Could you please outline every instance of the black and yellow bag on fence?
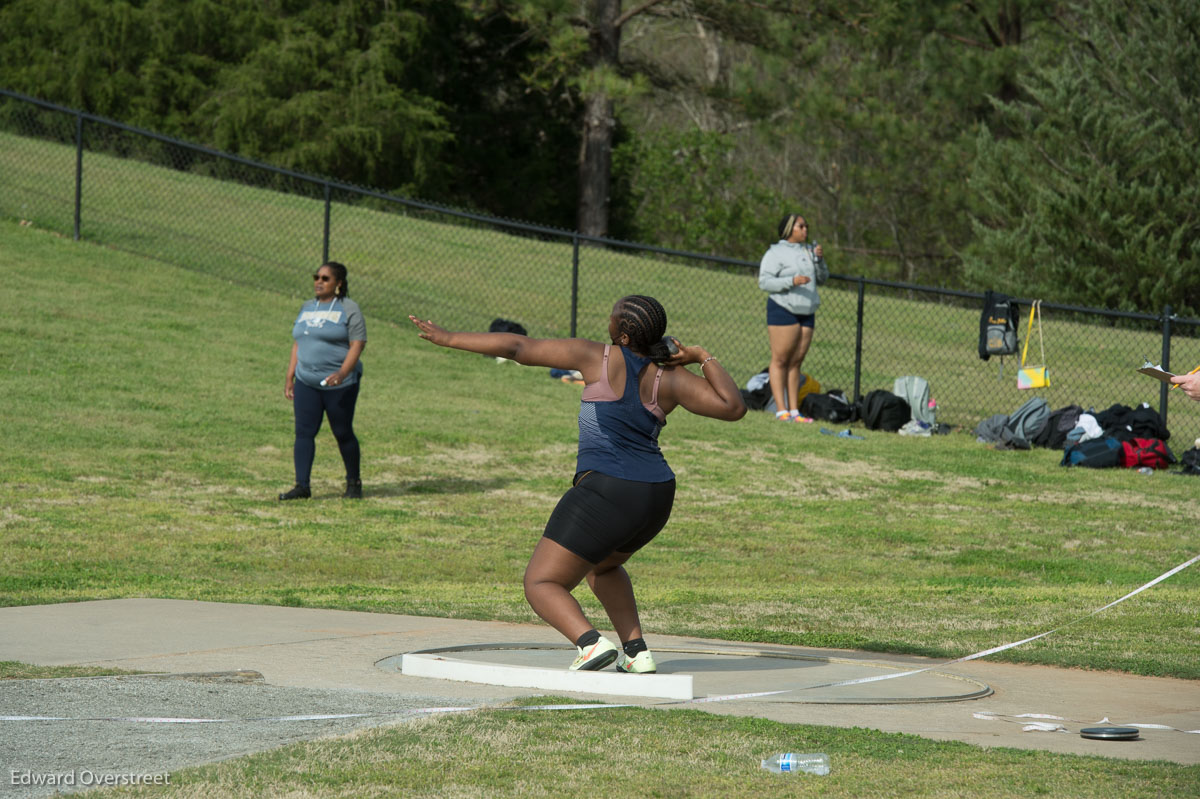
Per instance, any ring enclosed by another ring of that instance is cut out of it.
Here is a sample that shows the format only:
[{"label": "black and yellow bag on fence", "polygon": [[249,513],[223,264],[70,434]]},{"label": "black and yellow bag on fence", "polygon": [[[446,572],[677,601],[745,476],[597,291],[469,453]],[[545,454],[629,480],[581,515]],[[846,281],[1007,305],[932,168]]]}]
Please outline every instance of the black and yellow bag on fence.
[{"label": "black and yellow bag on fence", "polygon": [[[1050,387],[1048,368],[1045,364],[1044,344],[1040,311],[1040,300],[1034,300],[1030,308],[1030,315],[1026,339],[1022,354],[1021,363],[1017,376],[1017,386],[1019,390]],[[1042,365],[1038,366],[1026,366],[1026,359],[1034,321],[1036,314]]]}]

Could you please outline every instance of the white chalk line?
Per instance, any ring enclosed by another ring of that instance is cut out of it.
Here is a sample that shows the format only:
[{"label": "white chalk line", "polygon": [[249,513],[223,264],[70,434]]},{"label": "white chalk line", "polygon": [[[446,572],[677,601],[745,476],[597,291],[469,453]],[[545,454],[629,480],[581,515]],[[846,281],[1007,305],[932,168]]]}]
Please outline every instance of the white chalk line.
[{"label": "white chalk line", "polygon": [[[67,717],[31,715],[0,715],[0,722],[101,722],[179,724],[252,723],[267,722],[291,722],[337,720],[388,716],[427,715],[485,710],[537,711],[544,710],[585,710],[642,707],[636,704],[558,704],[554,705],[510,706],[453,706],[356,713],[330,714],[310,714],[283,716],[239,718],[210,718],[126,716]],[[671,704],[682,704],[727,701],[779,694],[787,691],[762,692],[700,698]]]}]

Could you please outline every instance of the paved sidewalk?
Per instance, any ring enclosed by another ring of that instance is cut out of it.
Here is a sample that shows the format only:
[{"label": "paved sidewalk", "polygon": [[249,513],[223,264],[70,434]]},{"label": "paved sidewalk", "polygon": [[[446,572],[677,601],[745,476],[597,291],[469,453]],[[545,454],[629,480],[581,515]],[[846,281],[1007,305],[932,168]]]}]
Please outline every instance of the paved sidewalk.
[{"label": "paved sidewalk", "polygon": [[[103,710],[92,709],[89,716],[234,714],[242,700],[229,703],[229,696],[266,697],[252,716],[373,713],[376,723],[390,723],[406,710],[450,704],[475,706],[551,692],[404,675],[396,668],[401,654],[436,648],[521,642],[545,647],[522,652],[479,649],[461,658],[564,669],[574,654],[549,627],[356,612],[154,599],[128,599],[0,609],[0,659],[43,665],[97,665],[174,674],[216,673],[196,700],[196,678],[157,682],[161,685],[177,684],[186,701],[174,702],[167,693],[129,694],[134,678],[104,683],[124,686]],[[856,652],[745,644],[652,634],[647,640],[658,655],[661,673],[692,674],[698,699],[785,689],[781,695],[691,704],[579,693],[564,696],[663,707],[690,707],[721,714],[765,717],[782,722],[869,728],[974,744],[1191,764],[1200,763],[1200,736],[1169,730],[1143,730],[1139,741],[1084,740],[1077,731],[1107,718],[1113,724],[1157,724],[1182,730],[1200,729],[1200,682],[972,661],[944,669],[929,659]],[[77,680],[0,682],[0,715],[56,715],[74,718],[70,696],[85,693]],[[805,686],[929,666],[932,672],[833,691],[808,691]],[[4,722],[0,722],[0,753],[13,763],[16,743],[35,723],[45,730],[72,722]],[[145,735],[146,723],[79,723],[101,754],[106,742],[132,728]],[[1029,713],[1058,715],[1069,732],[1026,732],[1013,716]],[[342,730],[310,723],[288,734],[312,737]],[[217,754],[198,748],[193,763],[238,754],[255,746]],[[171,769],[186,761],[191,740],[169,760]],[[64,746],[79,747],[78,729],[66,736]],[[975,717],[986,710],[1001,716],[994,721]],[[123,695],[138,707],[117,708]],[[205,697],[226,701],[205,709]],[[0,779],[0,794],[12,787]]]}]

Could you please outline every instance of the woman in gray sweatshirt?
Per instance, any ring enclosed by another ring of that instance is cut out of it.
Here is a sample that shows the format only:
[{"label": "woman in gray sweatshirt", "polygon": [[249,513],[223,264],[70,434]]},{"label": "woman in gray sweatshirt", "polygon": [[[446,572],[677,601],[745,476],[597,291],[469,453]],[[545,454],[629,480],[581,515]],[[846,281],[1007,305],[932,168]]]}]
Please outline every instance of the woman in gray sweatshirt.
[{"label": "woman in gray sweatshirt", "polygon": [[808,243],[808,228],[806,220],[798,214],[788,214],[780,221],[779,230],[780,239],[767,250],[760,263],[759,287],[767,293],[767,325],[771,356],[769,367],[770,385],[780,421],[813,421],[799,414],[801,366],[811,343],[815,324],[815,314],[820,302],[817,287],[825,283],[829,275],[820,244]]}]

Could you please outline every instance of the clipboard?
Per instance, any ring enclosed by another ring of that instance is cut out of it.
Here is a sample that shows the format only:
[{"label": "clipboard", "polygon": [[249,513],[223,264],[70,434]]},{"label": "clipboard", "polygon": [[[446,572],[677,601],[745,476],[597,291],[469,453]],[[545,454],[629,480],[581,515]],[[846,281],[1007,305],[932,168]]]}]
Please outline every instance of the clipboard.
[{"label": "clipboard", "polygon": [[[1160,366],[1151,364],[1148,359],[1142,367],[1135,371],[1153,377],[1165,383],[1170,383],[1171,377],[1177,376],[1172,373],[1164,370]],[[1187,373],[1188,376],[1200,372],[1200,365]],[[1168,388],[1173,389],[1178,388],[1180,384],[1170,384]]]},{"label": "clipboard", "polygon": [[1142,367],[1135,371],[1155,378],[1165,383],[1169,383],[1171,378],[1175,376],[1174,373],[1163,370],[1160,365],[1155,365],[1147,360]]}]

